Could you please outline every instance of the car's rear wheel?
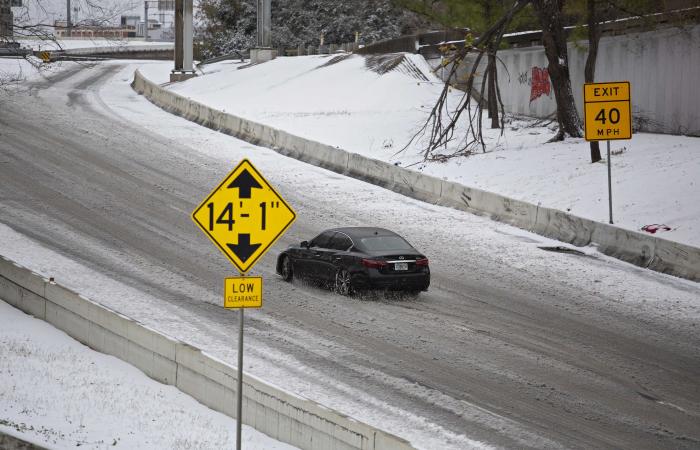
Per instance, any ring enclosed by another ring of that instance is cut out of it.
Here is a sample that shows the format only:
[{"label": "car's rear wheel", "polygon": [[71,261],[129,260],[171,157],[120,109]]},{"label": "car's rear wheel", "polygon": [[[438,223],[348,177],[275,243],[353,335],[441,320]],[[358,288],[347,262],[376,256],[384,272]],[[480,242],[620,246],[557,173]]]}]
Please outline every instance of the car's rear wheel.
[{"label": "car's rear wheel", "polygon": [[353,291],[351,276],[349,272],[345,269],[339,269],[336,274],[335,283],[335,291],[339,294],[344,296],[348,296],[352,294],[354,290]]},{"label": "car's rear wheel", "polygon": [[288,256],[284,256],[281,266],[281,275],[283,279],[284,280],[289,282],[292,281],[293,277],[293,270],[291,261],[289,257]]}]

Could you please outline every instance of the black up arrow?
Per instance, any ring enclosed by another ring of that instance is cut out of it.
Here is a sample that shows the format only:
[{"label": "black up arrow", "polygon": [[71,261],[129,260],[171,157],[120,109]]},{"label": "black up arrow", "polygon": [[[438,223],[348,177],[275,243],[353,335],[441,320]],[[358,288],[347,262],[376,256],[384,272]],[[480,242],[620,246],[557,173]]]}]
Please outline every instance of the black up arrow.
[{"label": "black up arrow", "polygon": [[256,188],[262,188],[262,187],[253,176],[249,173],[247,169],[245,169],[226,187],[230,189],[235,188],[239,188],[239,198],[251,198],[251,189]]},{"label": "black up arrow", "polygon": [[230,249],[241,261],[245,263],[261,244],[250,244],[250,234],[238,234],[238,244],[226,244]]}]

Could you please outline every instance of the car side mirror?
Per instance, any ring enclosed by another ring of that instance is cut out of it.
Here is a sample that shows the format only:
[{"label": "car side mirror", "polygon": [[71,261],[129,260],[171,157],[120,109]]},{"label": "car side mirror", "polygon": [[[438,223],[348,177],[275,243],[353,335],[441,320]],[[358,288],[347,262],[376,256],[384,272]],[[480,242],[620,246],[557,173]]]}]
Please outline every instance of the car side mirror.
[{"label": "car side mirror", "polygon": [[302,241],[300,244],[301,247],[305,248],[309,248],[309,242],[307,241]]}]

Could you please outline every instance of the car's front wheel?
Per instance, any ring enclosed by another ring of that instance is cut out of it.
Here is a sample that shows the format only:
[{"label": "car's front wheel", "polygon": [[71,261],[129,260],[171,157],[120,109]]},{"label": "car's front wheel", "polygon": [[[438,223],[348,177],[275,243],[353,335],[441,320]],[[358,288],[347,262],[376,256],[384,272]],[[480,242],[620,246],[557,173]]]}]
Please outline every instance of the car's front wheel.
[{"label": "car's front wheel", "polygon": [[339,269],[336,274],[335,281],[335,291],[339,294],[344,296],[348,296],[352,294],[354,290],[353,291],[351,276],[349,272],[345,269]]},{"label": "car's front wheel", "polygon": [[289,257],[288,256],[284,256],[281,266],[281,275],[283,279],[284,280],[289,282],[292,281],[293,277],[293,270],[291,261]]}]

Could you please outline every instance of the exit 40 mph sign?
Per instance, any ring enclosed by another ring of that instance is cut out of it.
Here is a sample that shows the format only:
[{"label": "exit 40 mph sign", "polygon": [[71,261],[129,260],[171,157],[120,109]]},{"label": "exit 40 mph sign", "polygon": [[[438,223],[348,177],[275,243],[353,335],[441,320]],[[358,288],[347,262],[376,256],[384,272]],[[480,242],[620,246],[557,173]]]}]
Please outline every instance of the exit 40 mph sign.
[{"label": "exit 40 mph sign", "polygon": [[293,210],[249,161],[245,158],[205,199],[192,214],[193,220],[227,257],[241,273],[246,273],[271,246],[291,225],[296,216]]},{"label": "exit 40 mph sign", "polygon": [[632,132],[631,125],[631,91],[629,82],[613,82],[609,83],[590,83],[584,84],[584,107],[585,129],[585,140],[590,141],[631,139]]}]

